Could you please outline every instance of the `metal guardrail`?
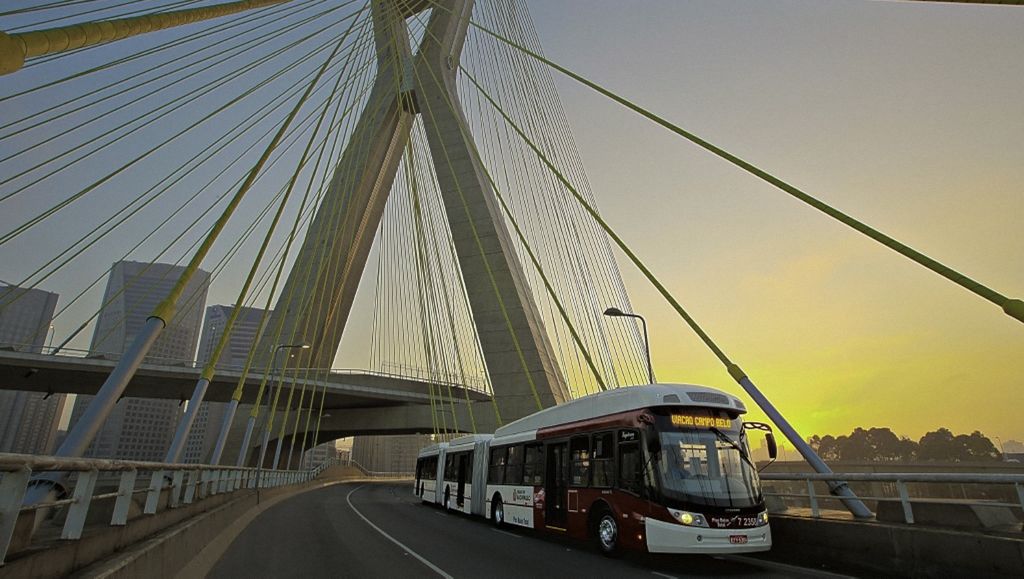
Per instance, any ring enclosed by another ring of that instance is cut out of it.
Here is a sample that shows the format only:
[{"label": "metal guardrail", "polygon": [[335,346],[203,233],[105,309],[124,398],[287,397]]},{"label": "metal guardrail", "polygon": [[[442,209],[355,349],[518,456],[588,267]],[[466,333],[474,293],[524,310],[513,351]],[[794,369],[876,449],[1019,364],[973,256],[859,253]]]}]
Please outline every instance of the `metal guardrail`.
[{"label": "metal guardrail", "polygon": [[[866,501],[899,502],[902,508],[904,521],[908,524],[915,524],[913,504],[917,502],[982,505],[980,506],[1018,508],[1024,511],[1024,475],[1016,474],[923,473],[762,473],[759,478],[764,482],[803,482],[806,493],[764,491],[765,497],[796,498],[807,500],[814,518],[822,518],[819,501],[839,501],[839,497],[815,489],[814,482],[869,482],[894,484],[897,496],[874,496],[858,493],[859,498]],[[1018,501],[1013,502],[983,499],[931,497],[911,497],[907,483],[935,483],[965,485],[1013,485]]]},{"label": "metal guardrail", "polygon": [[[315,478],[338,460],[332,459],[309,470],[293,471],[195,464],[172,464],[153,462],[45,456],[0,453],[0,566],[2,566],[11,543],[17,521],[21,513],[67,506],[67,512],[61,532],[61,539],[76,540],[81,538],[90,507],[96,500],[115,499],[110,526],[125,526],[134,495],[145,495],[143,515],[157,514],[161,504],[161,495],[167,491],[166,508],[174,509],[211,496],[259,487],[265,489],[306,482]],[[30,476],[43,472],[75,472],[78,476],[70,497],[24,505],[25,496],[30,489]],[[102,472],[118,478],[118,491],[95,494],[95,488]],[[142,487],[135,486],[139,472],[151,472],[150,483]]]}]

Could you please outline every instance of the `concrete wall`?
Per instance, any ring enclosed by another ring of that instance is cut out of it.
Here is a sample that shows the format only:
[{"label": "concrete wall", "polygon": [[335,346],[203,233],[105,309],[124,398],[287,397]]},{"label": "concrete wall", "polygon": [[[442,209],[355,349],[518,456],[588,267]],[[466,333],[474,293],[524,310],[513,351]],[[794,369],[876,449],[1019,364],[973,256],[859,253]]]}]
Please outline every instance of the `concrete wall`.
[{"label": "concrete wall", "polygon": [[957,577],[1024,577],[1024,536],[996,535],[915,526],[775,516],[771,520],[773,539],[773,550],[762,558],[809,567],[868,576]]}]

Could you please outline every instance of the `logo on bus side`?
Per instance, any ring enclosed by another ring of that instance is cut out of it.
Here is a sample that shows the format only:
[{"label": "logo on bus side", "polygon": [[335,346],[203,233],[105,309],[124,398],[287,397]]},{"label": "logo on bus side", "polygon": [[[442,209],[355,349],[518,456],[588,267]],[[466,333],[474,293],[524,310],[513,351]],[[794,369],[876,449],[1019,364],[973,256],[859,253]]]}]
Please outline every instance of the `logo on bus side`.
[{"label": "logo on bus side", "polygon": [[532,490],[528,489],[515,488],[512,492],[512,499],[513,503],[520,504],[528,504],[532,497]]}]

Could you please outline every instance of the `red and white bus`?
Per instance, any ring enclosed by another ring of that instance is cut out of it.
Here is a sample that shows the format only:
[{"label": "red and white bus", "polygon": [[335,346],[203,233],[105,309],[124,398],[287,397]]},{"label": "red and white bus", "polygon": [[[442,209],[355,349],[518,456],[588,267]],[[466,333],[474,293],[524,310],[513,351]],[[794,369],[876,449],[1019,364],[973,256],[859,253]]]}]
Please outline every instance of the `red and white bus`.
[{"label": "red and white bus", "polygon": [[737,553],[769,550],[771,534],[757,473],[750,457],[745,428],[767,431],[769,453],[774,457],[774,441],[766,424],[740,422],[746,410],[741,400],[713,388],[689,385],[657,384],[613,389],[549,408],[499,428],[493,437],[479,434],[454,440],[447,445],[435,445],[420,451],[415,492],[422,500],[492,520],[497,525],[514,525],[594,540],[605,553],[629,548],[661,553]]}]

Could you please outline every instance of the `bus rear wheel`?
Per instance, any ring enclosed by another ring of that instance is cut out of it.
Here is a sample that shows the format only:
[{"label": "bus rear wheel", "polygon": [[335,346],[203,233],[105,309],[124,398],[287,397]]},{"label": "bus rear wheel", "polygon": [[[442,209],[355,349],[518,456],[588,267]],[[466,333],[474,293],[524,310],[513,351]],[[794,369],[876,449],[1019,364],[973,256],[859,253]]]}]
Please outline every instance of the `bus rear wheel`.
[{"label": "bus rear wheel", "polygon": [[619,550],[619,544],[618,540],[619,536],[618,524],[614,515],[609,509],[601,509],[595,518],[593,533],[598,547],[605,556],[616,556]]},{"label": "bus rear wheel", "polygon": [[500,498],[495,498],[492,504],[492,519],[494,526],[499,528],[503,526],[505,521],[504,516],[503,504]]}]

